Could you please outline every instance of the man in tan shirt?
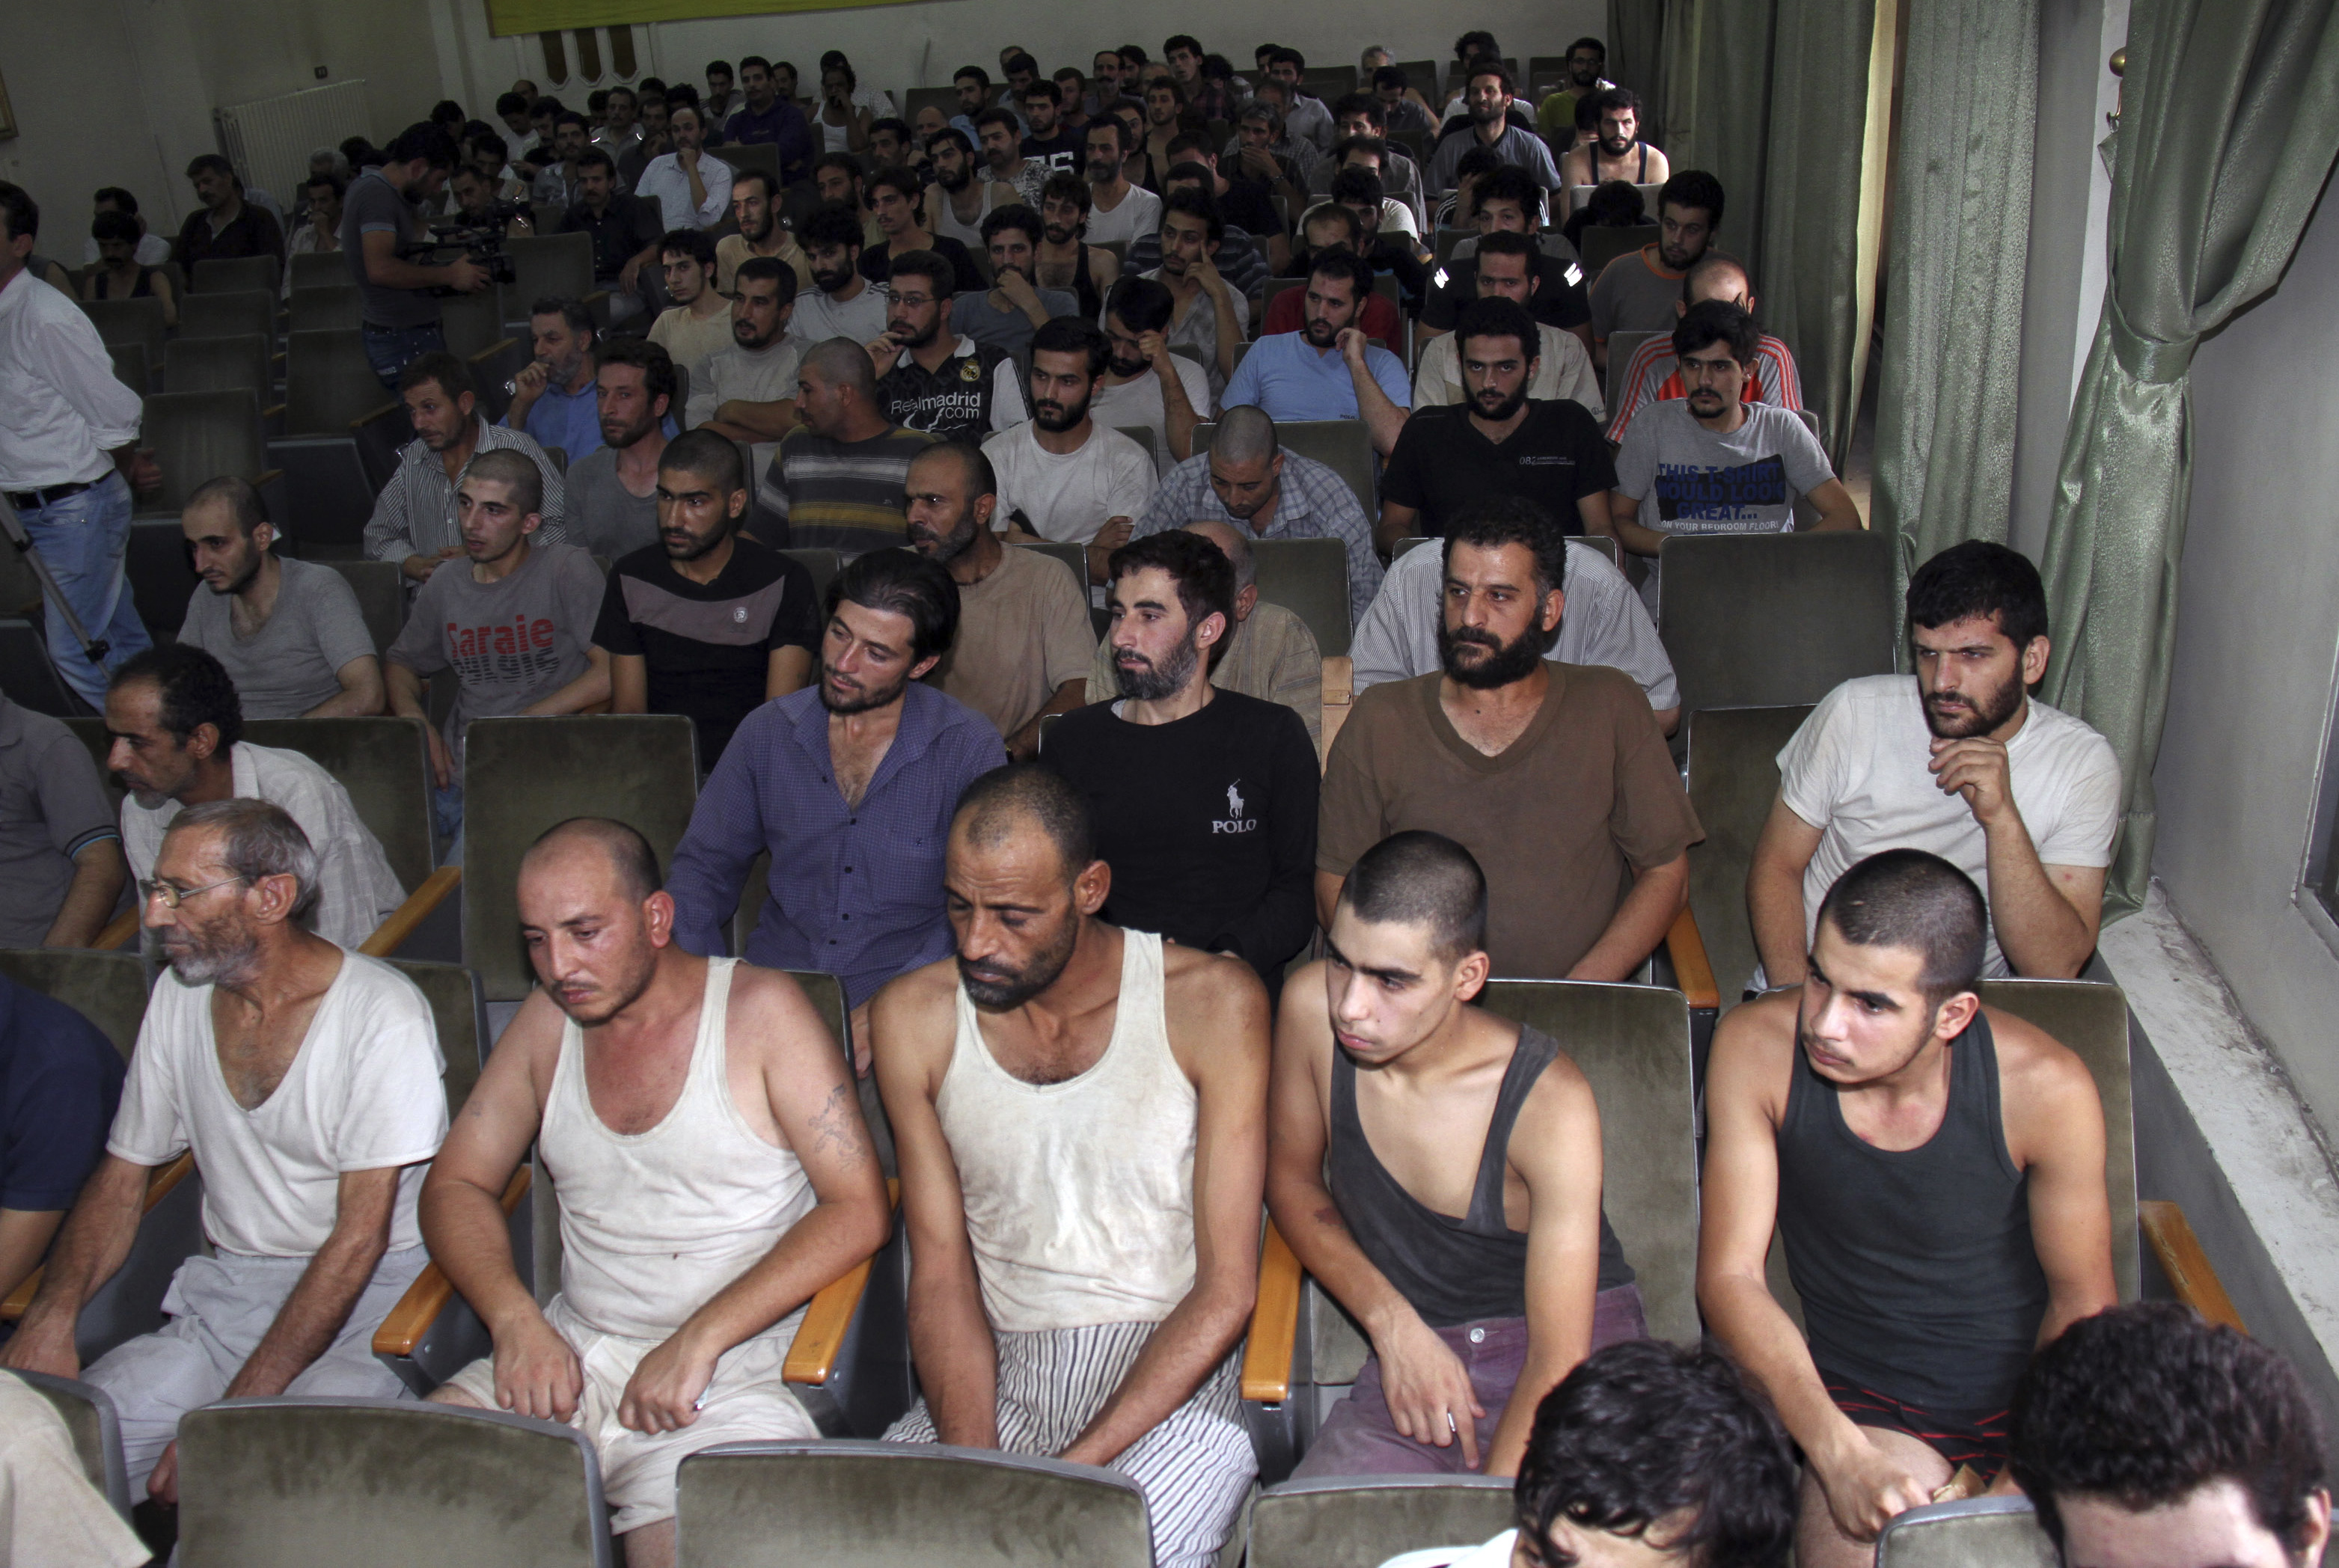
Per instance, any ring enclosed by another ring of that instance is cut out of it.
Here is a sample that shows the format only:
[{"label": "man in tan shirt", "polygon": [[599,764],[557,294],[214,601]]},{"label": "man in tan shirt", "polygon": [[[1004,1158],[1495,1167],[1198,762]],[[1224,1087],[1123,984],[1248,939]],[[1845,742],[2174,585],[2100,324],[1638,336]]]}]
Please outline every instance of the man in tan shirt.
[{"label": "man in tan shirt", "polygon": [[[1258,598],[1254,553],[1240,531],[1218,519],[1198,519],[1184,528],[1215,543],[1236,568],[1235,626],[1209,669],[1211,685],[1290,707],[1300,715],[1313,744],[1321,751],[1322,661],[1318,643],[1304,621],[1287,607]],[[1088,674],[1087,700],[1091,703],[1114,699],[1120,695],[1109,643],[1100,641]]]},{"label": "man in tan shirt", "polygon": [[912,460],[905,481],[907,532],[910,547],[944,567],[960,589],[960,617],[952,646],[926,680],[994,723],[1015,760],[1028,760],[1037,750],[1040,718],[1080,706],[1086,702],[1090,651],[1094,640],[1085,591],[1069,569],[1034,550],[1005,546],[991,527],[998,489],[992,465],[979,448],[962,440],[931,445]]},{"label": "man in tan shirt", "polygon": [[731,207],[740,232],[722,238],[716,245],[717,291],[727,296],[735,293],[734,280],[738,266],[752,256],[764,256],[781,261],[795,271],[797,291],[811,289],[810,261],[780,220],[778,194],[774,179],[763,170],[743,169],[735,173]]},{"label": "man in tan shirt", "polygon": [[1327,927],[1347,872],[1363,852],[1395,832],[1428,828],[1463,843],[1487,872],[1490,894],[1488,951],[1498,976],[1623,981],[1658,945],[1687,899],[1687,846],[1703,836],[1644,695],[1623,672],[1543,658],[1564,609],[1562,546],[1528,501],[1497,497],[1460,516],[1447,536],[1439,673],[1377,685],[1362,695],[1331,750],[1321,795],[1316,881],[1319,916]]}]

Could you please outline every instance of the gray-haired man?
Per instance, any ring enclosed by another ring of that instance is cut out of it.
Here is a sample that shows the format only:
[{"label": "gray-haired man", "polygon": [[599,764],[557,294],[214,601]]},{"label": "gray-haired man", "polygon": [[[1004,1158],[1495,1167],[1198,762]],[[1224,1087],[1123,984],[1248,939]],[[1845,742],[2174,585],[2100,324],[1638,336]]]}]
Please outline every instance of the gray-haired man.
[{"label": "gray-haired man", "polygon": [[[103,1159],[65,1220],[42,1286],[0,1364],[94,1382],[117,1406],[133,1495],[177,1502],[175,1427],[183,1412],[228,1397],[278,1395],[395,1396],[399,1381],[370,1356],[371,1334],[427,1260],[414,1209],[422,1175],[448,1129],[432,1013],[418,988],[391,968],[311,934],[299,922],[317,896],[316,853],[291,817],[269,802],[233,798],[190,807],[173,820],[142,892],[173,976],[154,988]],[[151,1173],[190,1151],[204,1175],[204,1227],[215,1254],[189,1257],[173,1280],[165,1326],[117,1347],[81,1374],[74,1331],[82,1307],[127,1256]]]}]

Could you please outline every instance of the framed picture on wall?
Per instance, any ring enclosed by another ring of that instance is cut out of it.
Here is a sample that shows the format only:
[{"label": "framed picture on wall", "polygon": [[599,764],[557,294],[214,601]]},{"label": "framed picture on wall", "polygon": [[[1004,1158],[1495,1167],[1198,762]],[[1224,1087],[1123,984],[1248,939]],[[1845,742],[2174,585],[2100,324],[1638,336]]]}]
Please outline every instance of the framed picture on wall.
[{"label": "framed picture on wall", "polygon": [[17,130],[5,84],[5,80],[0,80],[0,139],[11,138],[17,134]]}]

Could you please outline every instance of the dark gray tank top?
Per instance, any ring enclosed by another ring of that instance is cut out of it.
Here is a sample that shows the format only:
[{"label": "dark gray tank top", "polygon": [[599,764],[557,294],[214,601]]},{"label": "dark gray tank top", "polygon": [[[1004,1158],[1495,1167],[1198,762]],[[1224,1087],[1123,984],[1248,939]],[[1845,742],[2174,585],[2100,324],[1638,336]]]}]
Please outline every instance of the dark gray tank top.
[{"label": "dark gray tank top", "polygon": [[[1524,1026],[1495,1103],[1466,1215],[1458,1220],[1421,1205],[1381,1164],[1366,1139],[1357,1110],[1355,1063],[1336,1045],[1333,1056],[1326,1170],[1327,1185],[1345,1224],[1367,1257],[1432,1327],[1525,1316],[1525,1284],[1528,1234],[1508,1228],[1503,1192],[1509,1139],[1520,1107],[1559,1050],[1550,1036]],[[1603,1211],[1597,1288],[1607,1291],[1635,1279]]]},{"label": "dark gray tank top", "polygon": [[1997,1058],[1988,1018],[1979,1013],[1950,1046],[1949,1103],[1941,1125],[1927,1144],[1904,1151],[1886,1151],[1863,1141],[1844,1123],[1837,1087],[1819,1075],[1798,1048],[1786,1113],[1777,1135],[1779,1175],[1778,1224],[1814,1362],[1821,1371],[1947,1417],[2002,1413],[2029,1357],[2048,1296],[2028,1218],[2026,1177],[2010,1161],[2003,1131]]}]

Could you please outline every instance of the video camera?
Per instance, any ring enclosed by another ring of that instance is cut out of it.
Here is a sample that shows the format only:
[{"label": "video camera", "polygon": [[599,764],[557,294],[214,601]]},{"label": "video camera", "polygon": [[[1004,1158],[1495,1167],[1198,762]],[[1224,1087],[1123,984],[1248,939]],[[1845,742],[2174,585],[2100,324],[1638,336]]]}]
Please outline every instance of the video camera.
[{"label": "video camera", "polygon": [[[488,273],[493,282],[507,284],[516,281],[514,263],[505,247],[506,231],[515,218],[528,218],[530,210],[525,202],[500,201],[491,203],[483,218],[476,222],[468,221],[434,222],[429,225],[430,239],[399,247],[400,258],[429,263],[441,261],[440,251],[459,250]],[[444,298],[458,291],[447,286],[433,286],[429,292]]]}]

